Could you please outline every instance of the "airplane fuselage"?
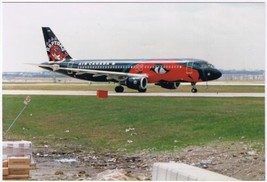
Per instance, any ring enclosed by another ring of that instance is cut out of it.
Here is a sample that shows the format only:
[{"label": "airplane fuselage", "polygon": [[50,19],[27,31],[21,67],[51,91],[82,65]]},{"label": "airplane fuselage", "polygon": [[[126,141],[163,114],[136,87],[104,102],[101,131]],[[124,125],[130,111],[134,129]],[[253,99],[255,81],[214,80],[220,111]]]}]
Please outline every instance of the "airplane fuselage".
[{"label": "airplane fuselage", "polygon": [[[119,60],[107,59],[96,60],[92,59],[93,60],[71,60],[60,63],[54,63],[54,65],[58,65],[63,68],[77,69],[86,70],[98,70],[105,71],[129,73],[138,74],[146,74],[148,77],[148,83],[167,82],[200,82],[214,80],[220,77],[221,73],[206,61],[195,59],[145,59],[141,60],[135,59],[123,59]],[[54,70],[58,72],[75,78],[92,81],[106,82],[108,81],[119,82],[125,79],[123,76],[119,80],[117,76],[116,79],[105,75],[98,74],[94,74],[86,73],[81,71],[77,72],[70,70]],[[52,68],[46,68],[52,71]],[[41,63],[44,65],[49,63]]]}]

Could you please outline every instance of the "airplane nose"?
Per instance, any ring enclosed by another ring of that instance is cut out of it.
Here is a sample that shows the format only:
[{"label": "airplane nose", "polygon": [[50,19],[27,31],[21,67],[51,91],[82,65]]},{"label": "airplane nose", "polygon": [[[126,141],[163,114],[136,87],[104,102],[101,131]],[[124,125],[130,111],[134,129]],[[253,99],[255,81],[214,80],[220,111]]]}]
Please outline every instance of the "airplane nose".
[{"label": "airplane nose", "polygon": [[222,74],[219,70],[215,69],[213,72],[214,77],[213,75],[214,79],[217,79],[221,77],[222,75]]},{"label": "airplane nose", "polygon": [[210,69],[206,71],[206,76],[207,80],[206,78],[207,81],[211,80],[215,80],[221,77],[222,75],[222,74],[219,70],[215,69],[210,70]]}]

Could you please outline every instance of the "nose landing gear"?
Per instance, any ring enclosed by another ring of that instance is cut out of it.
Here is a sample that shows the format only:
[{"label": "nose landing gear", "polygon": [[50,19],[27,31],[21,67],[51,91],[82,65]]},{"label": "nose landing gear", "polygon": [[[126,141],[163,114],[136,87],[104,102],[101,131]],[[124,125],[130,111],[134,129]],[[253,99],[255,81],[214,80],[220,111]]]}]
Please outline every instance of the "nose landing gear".
[{"label": "nose landing gear", "polygon": [[197,93],[197,91],[198,91],[196,87],[196,83],[194,82],[191,83],[192,87],[191,92],[193,93]]}]

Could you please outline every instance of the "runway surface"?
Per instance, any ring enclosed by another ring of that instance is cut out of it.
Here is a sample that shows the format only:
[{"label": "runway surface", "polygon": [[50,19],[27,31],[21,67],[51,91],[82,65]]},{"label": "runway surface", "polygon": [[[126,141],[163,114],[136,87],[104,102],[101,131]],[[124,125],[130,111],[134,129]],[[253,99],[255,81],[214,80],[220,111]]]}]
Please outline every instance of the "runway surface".
[{"label": "runway surface", "polygon": [[[265,97],[265,93],[194,93],[174,92],[170,92],[150,93],[137,93],[139,92],[133,93],[121,93],[109,92],[108,95],[111,96],[153,96],[174,97]],[[39,90],[2,90],[2,94],[5,95],[71,95],[69,96],[79,95],[96,96],[96,91],[59,91]]]}]

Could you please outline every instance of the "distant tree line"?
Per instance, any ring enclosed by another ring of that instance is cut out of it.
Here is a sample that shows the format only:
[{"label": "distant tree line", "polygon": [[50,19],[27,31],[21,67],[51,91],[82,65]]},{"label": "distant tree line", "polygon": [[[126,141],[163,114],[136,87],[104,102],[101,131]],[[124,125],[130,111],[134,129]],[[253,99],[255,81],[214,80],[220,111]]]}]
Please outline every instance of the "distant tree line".
[{"label": "distant tree line", "polygon": [[58,74],[50,71],[43,71],[41,72],[3,72],[2,77],[5,78],[11,78],[11,79],[15,77],[26,77],[24,78],[36,77],[53,78],[55,77],[60,78],[68,77],[62,74]]},{"label": "distant tree line", "polygon": [[264,75],[265,71],[263,70],[219,70],[223,73],[221,74],[231,74],[246,75]]}]

